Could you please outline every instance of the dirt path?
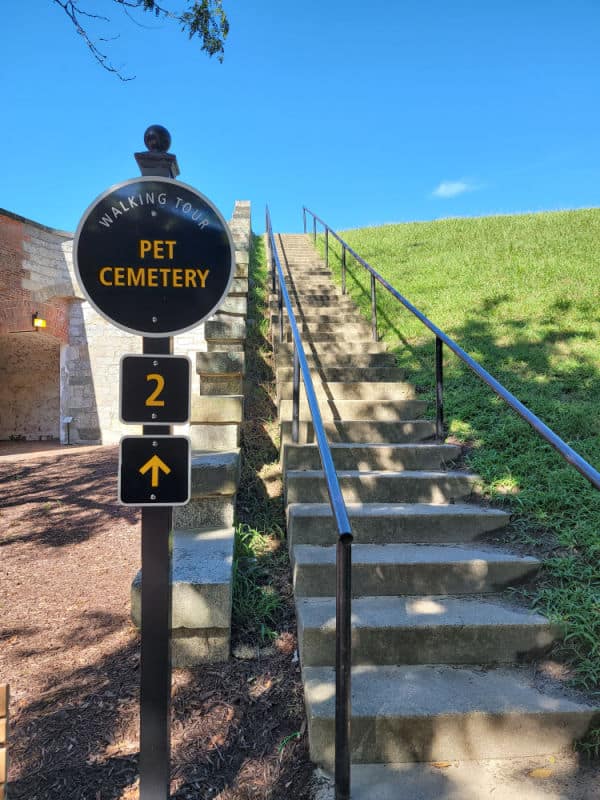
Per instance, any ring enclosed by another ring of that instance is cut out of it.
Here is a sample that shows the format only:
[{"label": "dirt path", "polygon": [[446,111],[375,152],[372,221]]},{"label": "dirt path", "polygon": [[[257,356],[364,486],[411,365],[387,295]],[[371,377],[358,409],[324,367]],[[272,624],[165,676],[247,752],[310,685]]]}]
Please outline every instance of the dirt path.
[{"label": "dirt path", "polygon": [[[132,800],[137,797],[139,638],[129,621],[129,586],[139,564],[139,512],[116,505],[117,448],[34,448],[12,445],[0,451],[0,681],[11,683],[10,725],[10,800]],[[218,798],[222,800],[244,800],[252,798],[308,798],[311,768],[305,754],[305,736],[298,734],[302,724],[302,700],[297,694],[296,665],[291,662],[296,641],[282,635],[268,660],[237,661],[173,673],[172,788],[173,798]]]}]

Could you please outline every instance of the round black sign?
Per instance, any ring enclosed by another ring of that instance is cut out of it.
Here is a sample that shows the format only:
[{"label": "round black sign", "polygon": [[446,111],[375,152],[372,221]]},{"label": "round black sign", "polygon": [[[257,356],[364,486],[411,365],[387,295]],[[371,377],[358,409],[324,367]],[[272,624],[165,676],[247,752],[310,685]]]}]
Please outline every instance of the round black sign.
[{"label": "round black sign", "polygon": [[164,178],[142,177],[116,185],[99,196],[85,212],[76,232],[73,253],[75,269],[84,293],[94,308],[104,317],[126,331],[145,336],[171,336],[190,329],[213,314],[227,295],[235,270],[235,252],[228,226],[219,212],[207,198],[191,187],[174,180]]}]

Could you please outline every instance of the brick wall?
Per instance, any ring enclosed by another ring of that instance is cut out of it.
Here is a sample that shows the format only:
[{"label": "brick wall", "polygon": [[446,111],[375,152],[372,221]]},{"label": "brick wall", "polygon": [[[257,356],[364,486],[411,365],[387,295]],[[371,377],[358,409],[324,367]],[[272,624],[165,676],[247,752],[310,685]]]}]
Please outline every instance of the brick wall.
[{"label": "brick wall", "polygon": [[47,321],[47,328],[39,334],[52,336],[62,342],[68,342],[68,302],[66,298],[75,296],[73,278],[68,269],[69,235],[43,227],[0,209],[0,335],[32,330],[32,315],[36,312]]}]

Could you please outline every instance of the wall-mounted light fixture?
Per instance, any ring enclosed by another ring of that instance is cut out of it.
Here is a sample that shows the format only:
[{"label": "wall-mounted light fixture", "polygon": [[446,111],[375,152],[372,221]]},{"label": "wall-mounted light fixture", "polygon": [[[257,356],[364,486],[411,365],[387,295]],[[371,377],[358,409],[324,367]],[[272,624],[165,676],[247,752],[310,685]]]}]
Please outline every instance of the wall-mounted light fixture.
[{"label": "wall-mounted light fixture", "polygon": [[47,324],[47,321],[39,316],[37,311],[32,314],[32,325],[34,329],[39,329],[46,328]]}]

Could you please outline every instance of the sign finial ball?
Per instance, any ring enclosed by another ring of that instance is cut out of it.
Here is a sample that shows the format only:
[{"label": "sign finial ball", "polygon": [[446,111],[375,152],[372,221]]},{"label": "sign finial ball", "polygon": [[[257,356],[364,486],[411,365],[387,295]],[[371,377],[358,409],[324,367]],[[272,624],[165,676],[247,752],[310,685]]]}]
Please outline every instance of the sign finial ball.
[{"label": "sign finial ball", "polygon": [[151,125],[146,130],[144,136],[144,143],[149,151],[167,153],[171,144],[171,136],[169,132],[164,126],[158,125]]}]

